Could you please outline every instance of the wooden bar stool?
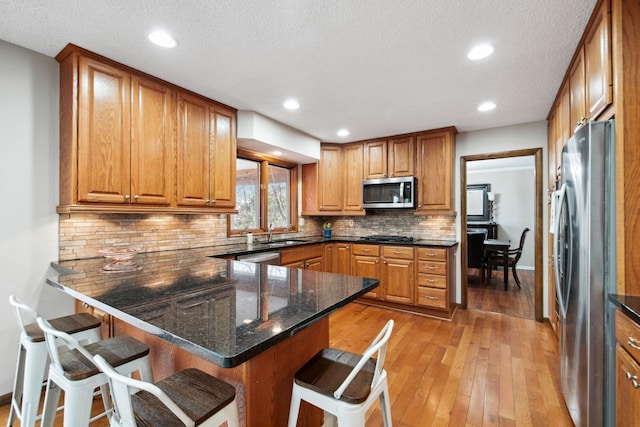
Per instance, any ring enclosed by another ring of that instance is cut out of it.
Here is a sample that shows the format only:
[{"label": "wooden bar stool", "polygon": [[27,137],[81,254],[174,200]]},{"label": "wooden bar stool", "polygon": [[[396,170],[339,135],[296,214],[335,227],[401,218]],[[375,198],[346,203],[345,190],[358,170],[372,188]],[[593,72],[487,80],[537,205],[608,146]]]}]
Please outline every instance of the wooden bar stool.
[{"label": "wooden bar stool", "polygon": [[[88,426],[90,422],[105,415],[111,417],[112,409],[107,388],[108,378],[93,364],[93,356],[100,354],[121,373],[127,375],[137,371],[142,379],[152,382],[152,375],[148,345],[128,336],[119,336],[82,346],[71,336],[52,327],[48,321],[40,317],[36,321],[44,333],[51,361],[48,378],[41,427],[49,427],[53,425],[61,390],[65,392],[64,399],[64,425],[73,427]],[[91,419],[91,410],[94,390],[100,386],[105,412]],[[61,348],[60,344],[64,344],[68,348]]]},{"label": "wooden bar stool", "polygon": [[[12,426],[17,417],[20,421],[20,426],[32,427],[41,416],[37,414],[43,383],[47,380],[48,354],[44,334],[35,322],[39,316],[37,312],[13,295],[8,298],[14,308],[18,324],[20,328],[20,339],[10,411],[6,426]],[[79,341],[89,343],[96,342],[101,339],[100,327],[101,321],[87,313],[79,313],[49,320],[51,324],[57,329],[69,334]],[[25,322],[25,318],[30,318],[29,323]]]},{"label": "wooden bar stool", "polygon": [[[382,411],[384,427],[392,427],[387,377],[387,372],[383,369],[387,344],[395,322],[390,319],[362,355],[329,348],[321,351],[295,373],[294,379],[288,426],[296,427],[301,399],[325,411],[324,427],[335,426],[336,419],[340,427],[365,427],[365,413],[379,398]],[[376,359],[371,358],[377,353]]]},{"label": "wooden bar stool", "polygon": [[228,427],[239,427],[237,407],[235,400],[235,387],[197,369],[188,369],[179,372],[155,384],[130,378],[119,374],[101,355],[95,355],[93,361],[108,378],[115,409],[111,421],[111,426],[133,427],[137,425],[154,426],[172,426],[176,425],[195,426],[213,426],[217,427],[226,422]]}]

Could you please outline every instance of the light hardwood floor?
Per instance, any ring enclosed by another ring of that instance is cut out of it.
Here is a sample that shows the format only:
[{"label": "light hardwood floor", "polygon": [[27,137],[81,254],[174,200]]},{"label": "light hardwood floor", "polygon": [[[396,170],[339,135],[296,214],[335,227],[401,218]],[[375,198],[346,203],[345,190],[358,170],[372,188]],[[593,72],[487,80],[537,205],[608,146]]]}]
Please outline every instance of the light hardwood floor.
[{"label": "light hardwood floor", "polygon": [[521,288],[517,287],[510,270],[509,277],[508,290],[504,291],[503,276],[502,271],[494,271],[492,275],[492,280],[481,283],[479,279],[480,274],[478,269],[469,269],[467,293],[467,300],[468,308],[506,314],[513,316],[535,319],[535,294],[534,271],[522,270],[518,270],[518,276],[521,282]]},{"label": "light hardwood floor", "polygon": [[[528,319],[476,310],[459,310],[450,322],[355,303],[351,303],[330,316],[330,338],[331,346],[358,353],[362,352],[388,319],[394,318],[395,326],[389,345],[385,366],[388,372],[392,417],[394,427],[462,426],[572,426],[560,392],[557,341],[548,324]],[[375,405],[367,415],[367,427],[383,426],[379,406]],[[0,425],[6,425],[8,406],[0,407]],[[105,419],[92,423],[92,426],[108,426]],[[55,426],[63,426],[60,414]]]},{"label": "light hardwood floor", "polygon": [[[332,346],[360,353],[389,318],[395,319],[395,327],[389,345],[385,366],[388,372],[393,425],[397,427],[421,426],[572,426],[560,389],[559,378],[558,343],[549,325],[532,320],[476,310],[459,310],[451,322],[444,321],[352,303],[331,316],[330,330]],[[382,426],[380,409],[376,407],[368,413],[367,426]]]}]

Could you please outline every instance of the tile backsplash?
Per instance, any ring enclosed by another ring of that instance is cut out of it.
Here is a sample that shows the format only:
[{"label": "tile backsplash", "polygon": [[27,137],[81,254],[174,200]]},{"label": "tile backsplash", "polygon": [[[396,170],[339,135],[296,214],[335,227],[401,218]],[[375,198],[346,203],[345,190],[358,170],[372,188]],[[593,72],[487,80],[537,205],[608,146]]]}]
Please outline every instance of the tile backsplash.
[{"label": "tile backsplash", "polygon": [[[60,239],[60,260],[67,260],[87,258],[98,256],[97,251],[106,247],[121,246],[129,246],[142,247],[144,252],[193,248],[237,243],[244,241],[244,237],[227,238],[227,219],[225,214],[197,215],[142,214],[106,214],[74,213],[60,215],[59,227]],[[387,234],[412,236],[416,239],[445,240],[455,240],[456,234],[455,217],[427,216],[414,216],[412,211],[374,211],[363,217],[304,217],[298,233],[288,233],[286,237],[322,235],[322,223],[332,222],[334,235],[364,236],[374,234]]]}]

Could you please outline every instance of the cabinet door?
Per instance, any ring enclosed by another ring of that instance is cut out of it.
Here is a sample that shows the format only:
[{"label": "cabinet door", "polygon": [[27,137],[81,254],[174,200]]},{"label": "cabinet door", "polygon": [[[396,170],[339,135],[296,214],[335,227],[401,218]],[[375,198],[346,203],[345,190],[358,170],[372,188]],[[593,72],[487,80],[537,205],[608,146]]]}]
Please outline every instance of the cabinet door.
[{"label": "cabinet door", "polygon": [[594,15],[594,20],[590,29],[585,37],[584,48],[586,95],[586,105],[588,114],[590,119],[595,119],[612,101],[612,78],[611,55],[610,6],[609,1],[605,1]]},{"label": "cabinet door", "polygon": [[364,149],[362,144],[354,144],[343,147],[344,195],[343,211],[362,211],[362,191],[363,169],[363,153]]},{"label": "cabinet door", "polygon": [[364,144],[364,173],[365,179],[374,179],[387,177],[387,160],[388,156],[387,151],[387,141],[372,141]]},{"label": "cabinet door", "polygon": [[93,59],[79,56],[79,72],[80,80],[78,98],[78,202],[128,203],[130,196],[130,133],[131,97],[130,74]]},{"label": "cabinet door", "polygon": [[284,267],[291,268],[304,269],[305,267],[305,261],[303,260],[299,261],[297,261],[289,263],[283,264],[281,265]]},{"label": "cabinet door", "polygon": [[587,122],[585,102],[585,79],[584,56],[584,48],[581,48],[571,68],[569,75],[570,105],[570,129],[572,134]]},{"label": "cabinet door", "polygon": [[416,159],[418,184],[417,182],[418,203],[416,213],[428,214],[436,212],[445,214],[453,212],[453,194],[454,132],[452,130],[419,135],[417,139],[417,152]]},{"label": "cabinet door", "polygon": [[561,91],[561,96],[556,111],[556,141],[555,146],[557,163],[555,168],[559,168],[562,151],[564,146],[570,138],[572,134],[571,130],[574,126],[572,124],[570,112],[571,108],[570,104],[571,96],[568,83],[565,83]]},{"label": "cabinet door", "polygon": [[338,211],[342,210],[342,175],[338,172],[343,169],[341,160],[342,154],[342,149],[338,146],[321,146],[321,153],[319,179],[319,189],[320,210],[331,211]]},{"label": "cabinet door", "polygon": [[174,143],[172,127],[174,106],[174,92],[167,87],[155,82],[134,75],[131,79],[132,91],[131,150],[131,183],[132,203],[139,204],[170,205],[173,200],[173,163]]},{"label": "cabinet door", "polygon": [[412,304],[415,300],[414,271],[414,261],[412,260],[383,258],[383,270],[382,279],[386,300],[399,303]]},{"label": "cabinet door", "polygon": [[178,126],[177,173],[177,204],[183,206],[209,206],[209,188],[210,184],[209,173],[209,104],[200,98],[183,93],[178,93]]},{"label": "cabinet door", "polygon": [[336,256],[334,260],[335,273],[342,274],[351,275],[351,245],[344,243],[336,243]]},{"label": "cabinet door", "polygon": [[335,243],[326,243],[324,246],[324,271],[331,273],[335,272],[334,269],[334,261],[336,253],[335,248]]},{"label": "cabinet door", "polygon": [[[380,279],[380,262],[379,257],[364,256],[358,255],[353,255],[352,257],[351,274],[360,277]],[[382,287],[382,283],[378,287],[364,295],[365,297],[381,299],[383,294]]]},{"label": "cabinet door", "polygon": [[640,417],[640,388],[636,388],[633,382],[634,378],[637,385],[640,380],[640,367],[635,361],[621,346],[616,344],[616,426],[636,426]]},{"label": "cabinet door", "polygon": [[407,137],[403,138],[390,140],[388,144],[388,172],[391,177],[397,177],[414,176],[414,160],[415,156],[414,141],[414,137]]},{"label": "cabinet door", "polygon": [[323,262],[323,258],[321,257],[314,257],[316,258],[312,258],[305,261],[304,266],[305,269],[315,271],[323,271],[324,267]]},{"label": "cabinet door", "polygon": [[209,151],[210,159],[210,203],[212,206],[219,207],[231,208],[235,207],[236,163],[236,155],[235,114],[233,111],[217,106],[212,106],[210,114],[210,147]]}]

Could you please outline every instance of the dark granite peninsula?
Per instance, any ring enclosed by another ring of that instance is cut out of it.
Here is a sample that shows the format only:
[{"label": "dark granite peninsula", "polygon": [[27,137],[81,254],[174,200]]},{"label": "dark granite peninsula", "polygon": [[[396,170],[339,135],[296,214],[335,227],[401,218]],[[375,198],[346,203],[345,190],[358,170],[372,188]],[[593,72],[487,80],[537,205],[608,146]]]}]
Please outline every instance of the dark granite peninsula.
[{"label": "dark granite peninsula", "polygon": [[[143,253],[131,260],[137,265],[130,272],[105,273],[102,269],[108,262],[104,257],[61,262],[53,265],[55,272],[46,280],[49,284],[71,295],[80,301],[111,315],[111,330],[114,335],[127,334],[143,340],[151,346],[154,375],[157,380],[186,367],[197,367],[235,384],[238,391],[241,416],[248,425],[286,425],[293,373],[320,349],[328,346],[328,314],[378,286],[378,280],[206,257],[208,253],[206,249]],[[306,423],[316,423],[322,414],[311,409],[302,419]]]}]

